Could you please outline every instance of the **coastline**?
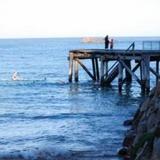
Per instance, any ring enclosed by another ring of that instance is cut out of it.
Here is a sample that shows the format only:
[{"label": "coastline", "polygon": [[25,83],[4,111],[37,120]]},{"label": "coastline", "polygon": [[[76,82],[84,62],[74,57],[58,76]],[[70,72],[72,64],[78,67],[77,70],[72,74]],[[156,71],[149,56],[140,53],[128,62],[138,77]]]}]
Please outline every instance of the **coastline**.
[{"label": "coastline", "polygon": [[126,160],[159,160],[160,158],[160,81],[157,86],[151,90],[150,94],[149,95],[139,107],[132,120],[128,120],[124,122],[125,127],[126,126],[131,126],[129,130],[127,132],[124,139],[123,144],[123,148],[117,153],[121,156]]}]

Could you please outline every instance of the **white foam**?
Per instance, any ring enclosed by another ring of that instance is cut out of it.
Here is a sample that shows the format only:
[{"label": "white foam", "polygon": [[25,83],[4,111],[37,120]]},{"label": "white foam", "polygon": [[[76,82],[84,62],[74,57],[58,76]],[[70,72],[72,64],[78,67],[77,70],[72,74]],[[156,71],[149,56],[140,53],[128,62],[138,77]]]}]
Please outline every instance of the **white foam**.
[{"label": "white foam", "polygon": [[20,160],[18,159],[27,160],[33,160],[40,159],[53,160],[53,158],[64,157],[65,157],[65,158],[70,156],[69,152],[66,149],[59,146],[53,147],[54,146],[50,146],[46,147],[40,147],[30,148],[26,148],[22,150],[13,150],[9,152],[0,152],[0,160],[1,158]]}]

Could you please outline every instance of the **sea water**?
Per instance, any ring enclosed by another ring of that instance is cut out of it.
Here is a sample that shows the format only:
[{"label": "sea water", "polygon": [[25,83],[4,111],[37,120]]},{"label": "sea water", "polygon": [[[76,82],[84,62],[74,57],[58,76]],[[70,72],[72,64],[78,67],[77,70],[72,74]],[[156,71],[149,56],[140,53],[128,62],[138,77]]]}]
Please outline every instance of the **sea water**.
[{"label": "sea water", "polygon": [[[117,155],[117,150],[121,147],[125,132],[128,129],[123,126],[123,121],[132,117],[140,103],[144,98],[140,93],[140,86],[135,82],[130,86],[124,86],[122,94],[118,94],[117,81],[113,82],[111,87],[106,88],[102,88],[97,84],[91,81],[87,74],[80,68],[80,79],[79,83],[68,83],[68,56],[69,50],[85,48],[104,48],[104,43],[83,43],[81,38],[47,38],[45,39],[1,39],[0,42],[0,159],[10,159],[47,160],[55,160],[63,159],[76,160],[117,160],[121,159]],[[115,38],[115,48],[121,48],[126,49],[134,40],[136,43],[136,48],[141,49],[143,40],[147,38],[134,38]],[[14,72],[18,72],[19,81],[12,81],[12,75]],[[151,37],[146,40],[158,40],[160,39]]]}]

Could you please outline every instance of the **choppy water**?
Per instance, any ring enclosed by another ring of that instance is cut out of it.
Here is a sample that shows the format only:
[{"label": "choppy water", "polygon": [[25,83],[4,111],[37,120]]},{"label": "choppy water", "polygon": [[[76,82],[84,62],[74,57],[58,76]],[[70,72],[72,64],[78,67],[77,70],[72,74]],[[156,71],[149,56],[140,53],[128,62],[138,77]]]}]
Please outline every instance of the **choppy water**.
[{"label": "choppy water", "polygon": [[[103,44],[87,44],[81,43],[81,39],[77,38],[64,39],[20,39],[0,40],[0,159],[4,159],[5,156],[9,159],[25,159],[36,160],[43,159],[50,160],[59,159],[90,160],[95,159],[118,160],[117,153],[118,148],[120,148],[126,128],[123,127],[123,121],[131,117],[142,99],[138,84],[135,83],[130,87],[124,89],[122,95],[118,95],[116,81],[111,88],[103,89],[89,80],[89,77],[81,70],[80,81],[78,84],[69,84],[67,80],[68,78],[68,63],[67,58],[69,50],[80,48],[103,48]],[[129,43],[136,40],[139,48],[141,47],[140,38],[120,38],[115,47],[128,47]],[[18,71],[19,75],[24,80],[16,81],[12,81],[11,77],[14,71]],[[124,40],[129,41],[124,43]]]}]

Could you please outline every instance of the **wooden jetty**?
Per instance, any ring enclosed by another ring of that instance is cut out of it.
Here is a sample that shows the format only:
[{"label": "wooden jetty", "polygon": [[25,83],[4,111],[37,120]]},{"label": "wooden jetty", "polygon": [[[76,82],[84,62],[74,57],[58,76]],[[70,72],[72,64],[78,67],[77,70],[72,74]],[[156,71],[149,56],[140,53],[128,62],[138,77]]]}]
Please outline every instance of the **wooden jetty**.
[{"label": "wooden jetty", "polygon": [[[79,65],[81,66],[92,80],[95,81],[99,82],[102,86],[110,85],[114,79],[118,78],[118,87],[120,92],[122,91],[122,87],[124,83],[131,83],[133,78],[139,84],[142,90],[142,92],[149,92],[150,88],[150,78],[151,74],[150,73],[155,76],[155,80],[157,83],[160,77],[159,70],[160,54],[160,50],[135,50],[135,45],[133,42],[129,47],[129,48],[125,50],[121,49],[91,49],[71,50],[69,53],[69,82],[72,82],[73,76],[74,74],[74,78],[75,82],[78,82],[79,76]],[[84,65],[83,60],[87,59],[90,61],[92,66],[90,70],[88,69],[86,65]],[[151,62],[155,62],[155,69],[151,66]],[[137,74],[136,70],[139,70],[139,74]]]}]

